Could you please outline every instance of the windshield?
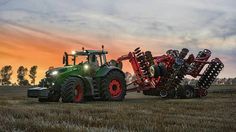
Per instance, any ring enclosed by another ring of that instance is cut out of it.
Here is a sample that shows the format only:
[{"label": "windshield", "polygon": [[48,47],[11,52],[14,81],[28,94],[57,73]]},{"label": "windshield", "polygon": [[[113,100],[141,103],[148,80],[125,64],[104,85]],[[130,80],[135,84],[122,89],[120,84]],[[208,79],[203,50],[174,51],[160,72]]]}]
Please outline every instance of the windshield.
[{"label": "windshield", "polygon": [[88,61],[88,56],[68,56],[68,65],[78,65],[76,64],[84,63]]},{"label": "windshield", "polygon": [[90,54],[88,55],[75,55],[67,54],[65,51],[65,55],[63,57],[63,64],[67,65],[65,66],[72,65],[77,65],[81,63],[88,63],[94,65],[100,66],[106,63],[106,59],[105,55]]}]

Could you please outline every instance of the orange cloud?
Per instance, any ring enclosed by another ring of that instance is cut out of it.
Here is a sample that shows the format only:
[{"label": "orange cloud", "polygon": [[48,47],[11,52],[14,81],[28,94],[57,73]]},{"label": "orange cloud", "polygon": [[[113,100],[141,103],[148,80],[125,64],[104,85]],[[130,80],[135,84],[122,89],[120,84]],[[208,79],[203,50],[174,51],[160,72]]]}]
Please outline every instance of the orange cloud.
[{"label": "orange cloud", "polygon": [[[77,37],[72,36],[61,33],[57,33],[53,34],[49,32],[45,32],[31,28],[27,28],[16,25],[7,24],[0,27],[0,67],[3,67],[5,65],[13,65],[14,73],[12,77],[12,81],[16,83],[16,72],[18,67],[22,65],[28,68],[34,65],[39,66],[37,82],[43,77],[46,70],[51,66],[57,67],[62,65],[62,56],[65,51],[71,52],[73,50],[79,50],[83,47],[91,49],[101,49],[102,44],[97,44],[96,41],[85,36]],[[108,59],[114,58],[114,55],[108,54]],[[108,45],[104,46],[109,48],[105,50],[110,50],[112,47]],[[56,32],[55,30],[51,32]]]}]

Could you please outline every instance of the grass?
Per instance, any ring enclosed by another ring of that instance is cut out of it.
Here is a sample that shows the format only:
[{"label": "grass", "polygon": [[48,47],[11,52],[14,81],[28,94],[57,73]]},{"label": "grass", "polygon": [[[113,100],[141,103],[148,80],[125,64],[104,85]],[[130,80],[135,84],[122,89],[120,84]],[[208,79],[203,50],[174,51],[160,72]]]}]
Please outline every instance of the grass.
[{"label": "grass", "polygon": [[24,92],[11,96],[0,89],[1,96],[0,97],[0,125],[1,131],[59,131],[198,131],[220,131],[218,132],[227,131],[236,131],[236,93],[210,93],[207,97],[199,99],[177,99],[165,100],[158,97],[149,97],[136,93],[127,94],[127,99],[122,102],[105,102],[101,101],[89,102],[82,104],[47,103],[40,103],[36,100],[26,98]]}]

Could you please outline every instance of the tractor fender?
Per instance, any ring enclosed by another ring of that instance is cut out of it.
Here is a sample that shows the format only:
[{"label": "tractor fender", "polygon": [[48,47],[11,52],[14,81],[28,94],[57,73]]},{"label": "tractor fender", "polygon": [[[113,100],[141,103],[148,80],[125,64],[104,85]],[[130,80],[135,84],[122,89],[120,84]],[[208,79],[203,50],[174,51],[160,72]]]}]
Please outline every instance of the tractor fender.
[{"label": "tractor fender", "polygon": [[76,77],[82,79],[84,82],[84,77],[83,77],[79,75],[69,75],[69,77]]},{"label": "tractor fender", "polygon": [[79,75],[71,75],[68,77],[76,77],[81,79],[84,84],[85,90],[84,88],[85,92],[85,95],[88,96],[92,95],[92,92],[94,88],[93,89],[92,78],[87,77],[83,77]]},{"label": "tractor fender", "polygon": [[113,66],[106,66],[102,68],[98,71],[97,70],[96,77],[102,77],[106,76],[109,72],[113,71],[117,71],[121,73],[122,73],[122,74],[124,77],[125,79],[125,74],[122,70],[117,67]]},{"label": "tractor fender", "polygon": [[80,78],[83,82],[85,84],[91,81],[89,80],[91,79],[89,79],[85,77],[83,77],[79,75],[71,75],[68,77],[75,77]]}]

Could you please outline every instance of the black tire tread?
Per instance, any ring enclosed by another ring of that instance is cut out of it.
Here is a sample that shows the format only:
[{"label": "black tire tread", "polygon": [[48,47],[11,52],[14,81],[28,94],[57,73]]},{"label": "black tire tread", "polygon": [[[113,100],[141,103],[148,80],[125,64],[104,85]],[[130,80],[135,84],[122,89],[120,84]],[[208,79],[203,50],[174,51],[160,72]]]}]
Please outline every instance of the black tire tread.
[{"label": "black tire tread", "polygon": [[[75,94],[75,89],[77,85],[80,85],[80,87],[84,88],[84,85],[81,79],[77,77],[68,77],[70,78],[66,79],[62,85],[61,92],[62,102],[65,103],[74,103],[75,101],[74,102]],[[79,102],[76,103],[80,103],[84,101],[83,99]]]}]

